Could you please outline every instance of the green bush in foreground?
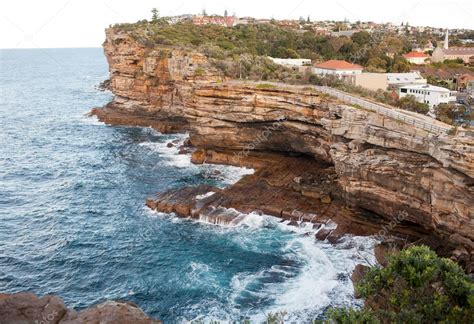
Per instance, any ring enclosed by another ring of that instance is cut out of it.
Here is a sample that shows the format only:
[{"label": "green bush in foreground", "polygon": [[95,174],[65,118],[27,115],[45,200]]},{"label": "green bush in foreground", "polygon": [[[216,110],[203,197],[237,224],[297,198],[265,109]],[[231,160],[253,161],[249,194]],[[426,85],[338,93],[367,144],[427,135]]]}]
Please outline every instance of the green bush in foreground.
[{"label": "green bush in foreground", "polygon": [[413,246],[389,257],[388,265],[384,268],[376,267],[371,268],[363,280],[357,285],[356,290],[365,300],[365,308],[361,310],[345,309],[335,309],[330,312],[328,322],[337,323],[474,323],[474,284],[464,272],[462,268],[450,259],[440,258],[426,246]]}]

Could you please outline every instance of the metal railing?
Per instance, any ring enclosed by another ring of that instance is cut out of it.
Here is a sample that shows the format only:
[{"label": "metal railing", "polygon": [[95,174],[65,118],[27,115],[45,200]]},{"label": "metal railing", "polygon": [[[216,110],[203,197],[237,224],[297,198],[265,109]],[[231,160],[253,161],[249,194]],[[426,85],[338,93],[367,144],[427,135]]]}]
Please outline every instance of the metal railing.
[{"label": "metal railing", "polygon": [[[357,105],[363,108],[377,113],[403,122],[424,130],[439,135],[446,134],[453,128],[448,125],[444,125],[433,118],[431,122],[428,117],[420,115],[420,117],[413,116],[410,112],[407,112],[392,106],[379,104],[347,93],[346,92],[325,86],[306,85],[302,88],[312,88],[317,91],[324,93],[337,98],[342,101],[349,104]],[[282,88],[287,88],[290,92],[303,86],[289,85],[284,83],[274,82],[269,82],[265,81],[264,84],[270,84]],[[254,85],[259,83],[252,81],[239,81],[235,80],[232,82],[237,83],[250,84]]]},{"label": "metal railing", "polygon": [[337,98],[347,103],[359,105],[361,107],[375,112],[382,115],[401,121],[435,134],[447,134],[452,128],[448,126],[435,125],[433,119],[433,123],[409,115],[394,107],[390,107],[375,103],[346,93],[342,91],[322,86],[314,86],[316,90],[327,94]]}]

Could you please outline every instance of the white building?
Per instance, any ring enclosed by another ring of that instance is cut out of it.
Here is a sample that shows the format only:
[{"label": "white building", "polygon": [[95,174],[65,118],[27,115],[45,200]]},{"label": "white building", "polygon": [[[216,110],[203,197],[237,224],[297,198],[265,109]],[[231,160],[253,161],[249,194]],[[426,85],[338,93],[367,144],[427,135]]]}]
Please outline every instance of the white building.
[{"label": "white building", "polygon": [[390,88],[397,88],[404,85],[423,84],[427,84],[427,79],[423,78],[420,73],[421,72],[415,71],[417,72],[397,73],[387,73],[385,74],[387,78],[388,86]]},{"label": "white building", "polygon": [[441,87],[429,85],[406,85],[399,88],[398,94],[400,98],[410,95],[415,97],[418,102],[425,103],[431,108],[441,103],[447,103],[451,102],[456,101],[456,97],[452,96],[450,90]]},{"label": "white building", "polygon": [[276,64],[292,67],[296,67],[309,66],[311,65],[311,59],[299,59],[283,58],[279,58],[267,57],[271,60]]},{"label": "white building", "polygon": [[362,73],[363,67],[359,65],[350,63],[342,60],[331,60],[313,65],[313,73],[320,75],[335,75],[339,77],[346,76],[354,75]]}]

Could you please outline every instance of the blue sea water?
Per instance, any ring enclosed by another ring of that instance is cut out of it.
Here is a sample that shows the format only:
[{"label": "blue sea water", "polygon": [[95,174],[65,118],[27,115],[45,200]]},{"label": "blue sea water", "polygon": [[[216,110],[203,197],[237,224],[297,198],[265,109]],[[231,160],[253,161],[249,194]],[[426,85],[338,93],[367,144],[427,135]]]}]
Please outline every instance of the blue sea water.
[{"label": "blue sea water", "polygon": [[0,292],[30,291],[40,295],[56,294],[65,300],[67,306],[79,309],[110,299],[130,300],[136,303],[149,314],[170,323],[199,319],[239,320],[249,318],[254,322],[261,322],[269,312],[286,312],[289,321],[306,322],[321,315],[329,306],[360,305],[353,297],[353,289],[348,275],[355,265],[370,260],[374,241],[368,238],[348,237],[336,246],[314,240],[314,230],[309,226],[293,227],[271,217],[250,214],[238,225],[217,225],[151,212],[144,205],[144,200],[158,191],[180,186],[207,183],[224,187],[252,170],[212,165],[195,166],[189,162],[189,156],[177,154],[177,149],[166,145],[170,141],[183,141],[186,135],[162,135],[148,128],[120,127],[107,126],[85,115],[91,108],[104,105],[113,98],[110,93],[97,90],[96,85],[108,76],[107,65],[101,49],[0,50]]}]

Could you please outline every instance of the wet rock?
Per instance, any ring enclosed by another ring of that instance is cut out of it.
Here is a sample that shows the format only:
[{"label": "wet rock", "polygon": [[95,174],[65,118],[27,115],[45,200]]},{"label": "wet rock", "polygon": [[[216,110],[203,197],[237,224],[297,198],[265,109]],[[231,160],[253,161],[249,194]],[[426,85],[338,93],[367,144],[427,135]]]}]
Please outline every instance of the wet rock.
[{"label": "wet rock", "polygon": [[0,294],[0,323],[38,323],[45,322],[54,324],[59,323],[62,318],[66,313],[67,310],[62,300],[56,296],[48,295],[40,298],[33,294],[24,292],[25,293],[9,294]]},{"label": "wet rock", "polygon": [[317,240],[324,241],[328,237],[332,230],[323,228],[317,232],[315,236]]},{"label": "wet rock", "polygon": [[111,80],[109,79],[107,79],[103,81],[99,83],[99,84],[96,88],[101,91],[112,90],[111,85]]},{"label": "wet rock", "polygon": [[173,143],[169,142],[168,142],[166,146],[168,147],[166,148],[171,148],[175,146]]},{"label": "wet rock", "polygon": [[298,227],[299,225],[299,223],[295,220],[291,220],[288,224],[289,226],[293,226]]},{"label": "wet rock", "polygon": [[167,213],[175,213],[179,216],[184,217],[194,216],[198,218],[199,210],[205,207],[204,203],[213,197],[213,195],[203,199],[198,199],[199,197],[203,197],[210,192],[218,193],[221,189],[207,185],[202,185],[200,186],[192,186],[175,189],[160,193],[157,194],[155,198],[146,200],[146,205],[152,209]]},{"label": "wet rock", "polygon": [[332,244],[336,244],[340,242],[342,238],[343,235],[342,234],[338,234],[337,231],[331,231],[331,233],[325,238]]},{"label": "wet rock", "polygon": [[325,195],[320,198],[322,203],[329,204],[333,201],[332,200],[330,196],[329,195]]},{"label": "wet rock", "polygon": [[80,324],[84,323],[111,324],[119,323],[158,324],[162,322],[151,319],[136,305],[130,302],[110,301],[85,309],[79,312],[65,307],[64,303],[59,297],[52,295],[48,295],[43,297],[39,297],[34,294],[24,292],[13,294],[0,294],[0,323],[11,324],[9,323],[28,324],[38,323],[59,324]]},{"label": "wet rock", "polygon": [[178,154],[183,155],[188,154],[192,152],[190,149],[186,148],[180,148],[178,152]]},{"label": "wet rock", "polygon": [[[357,264],[353,271],[351,275],[351,279],[355,287],[361,280],[363,280],[369,269],[369,267],[361,264]],[[361,298],[362,296],[358,295],[356,290],[355,295],[356,298]]]},{"label": "wet rock", "polygon": [[79,312],[69,310],[65,317],[61,320],[60,324],[71,324],[94,323],[111,323],[109,324],[118,323],[154,324],[159,324],[161,321],[150,319],[136,304],[129,302],[125,302],[110,301],[91,307]]},{"label": "wet rock", "polygon": [[203,164],[206,160],[206,152],[203,150],[197,150],[195,151],[194,151],[191,157],[191,162],[195,164]]}]

